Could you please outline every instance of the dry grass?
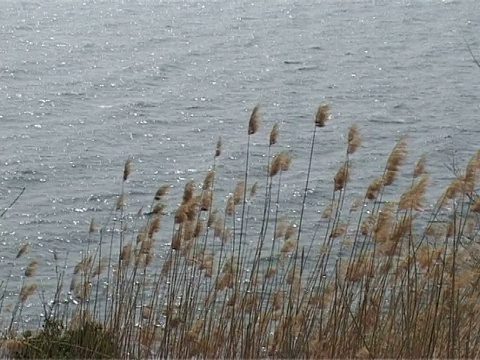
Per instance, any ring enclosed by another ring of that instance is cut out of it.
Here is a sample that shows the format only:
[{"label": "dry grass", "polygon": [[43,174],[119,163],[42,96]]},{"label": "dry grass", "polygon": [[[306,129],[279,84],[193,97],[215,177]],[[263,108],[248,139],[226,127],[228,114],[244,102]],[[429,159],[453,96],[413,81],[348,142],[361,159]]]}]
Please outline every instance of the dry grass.
[{"label": "dry grass", "polygon": [[[57,290],[53,302],[44,301],[45,322],[42,328],[19,332],[22,309],[29,297],[40,291],[35,279],[37,269],[45,264],[34,260],[24,265],[24,281],[11,313],[10,326],[5,330],[2,348],[5,357],[18,358],[148,358],[434,358],[471,358],[480,356],[480,307],[478,303],[480,274],[479,225],[480,200],[475,190],[480,167],[480,152],[473,157],[442,194],[428,221],[419,216],[425,209],[425,193],[430,183],[426,170],[426,158],[422,157],[411,172],[411,185],[392,199],[384,201],[385,192],[398,178],[407,155],[407,139],[401,138],[387,157],[384,170],[365,186],[365,195],[350,204],[347,196],[350,183],[355,180],[355,160],[361,144],[359,130],[355,125],[349,128],[344,158],[332,180],[332,197],[326,209],[312,209],[321,212],[313,235],[306,236],[303,230],[309,181],[317,139],[330,116],[329,105],[320,105],[312,123],[311,153],[299,217],[293,221],[278,213],[283,173],[290,170],[292,158],[289,152],[273,149],[278,145],[279,127],[275,124],[265,142],[269,149],[262,178],[251,180],[249,160],[250,138],[257,135],[261,123],[259,106],[251,112],[246,134],[247,148],[244,175],[227,196],[216,191],[217,162],[221,160],[223,143],[220,138],[212,152],[213,161],[204,178],[186,182],[179,205],[167,215],[169,186],[161,185],[153,194],[149,212],[141,216],[131,216],[128,211],[127,187],[133,164],[130,158],[124,165],[122,189],[114,208],[113,219],[102,227],[92,220],[88,234],[98,243],[89,246],[70,275],[54,253]],[[263,216],[255,225],[249,215],[253,206],[260,206]],[[172,240],[166,254],[158,244],[159,238]],[[441,210],[445,205],[454,208],[451,216],[444,216]],[[28,248],[25,243],[16,257],[21,261]],[[171,216],[172,228],[165,228],[163,219]],[[127,236],[126,228],[136,228],[136,237]]]}]

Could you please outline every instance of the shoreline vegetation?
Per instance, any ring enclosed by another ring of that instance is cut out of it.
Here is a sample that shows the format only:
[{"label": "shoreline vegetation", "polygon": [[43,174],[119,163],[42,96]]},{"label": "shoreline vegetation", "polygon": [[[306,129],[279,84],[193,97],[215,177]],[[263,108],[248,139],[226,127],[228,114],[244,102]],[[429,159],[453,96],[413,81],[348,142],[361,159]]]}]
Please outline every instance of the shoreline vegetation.
[{"label": "shoreline vegetation", "polygon": [[[404,167],[408,146],[405,136],[396,142],[387,156],[383,172],[365,186],[364,195],[351,202],[347,196],[356,154],[361,142],[358,127],[353,124],[347,132],[343,163],[332,176],[330,204],[324,209],[314,209],[306,206],[316,152],[321,145],[322,130],[330,120],[330,106],[321,104],[311,122],[311,141],[306,178],[298,180],[303,192],[297,218],[287,218],[278,212],[282,175],[289,170],[292,160],[290,153],[279,148],[280,127],[276,123],[271,129],[263,177],[253,178],[250,167],[251,143],[261,125],[260,107],[256,106],[248,119],[244,172],[223,205],[215,207],[224,196],[216,191],[217,165],[222,156],[222,139],[213,147],[211,166],[200,181],[187,181],[178,207],[167,213],[169,185],[158,186],[146,215],[134,217],[128,212],[128,182],[134,164],[130,158],[125,162],[120,193],[107,223],[99,225],[93,219],[88,232],[89,241],[80,261],[70,268],[54,253],[52,261],[57,285],[51,302],[35,278],[39,264],[36,259],[25,265],[22,287],[14,306],[9,309],[4,303],[8,283],[1,283],[0,313],[8,320],[0,344],[3,358],[379,358],[475,358],[480,356],[480,255],[479,234],[480,198],[475,190],[480,171],[480,150],[471,156],[462,170],[453,168],[451,183],[441,194],[428,219],[424,220],[425,194],[430,183],[425,156],[420,158],[412,170]],[[43,323],[37,329],[23,329],[21,314],[31,296],[40,296],[43,308]],[[410,184],[395,196],[390,190],[401,172],[411,178]],[[307,211],[318,213],[313,235],[304,231]],[[159,238],[172,240],[166,254],[158,251]],[[27,243],[19,249],[17,259],[21,260],[29,250]],[[261,218],[250,216],[253,205],[260,206]],[[164,226],[166,216],[172,216],[173,228]],[[128,234],[128,229],[135,229],[135,237]]]}]

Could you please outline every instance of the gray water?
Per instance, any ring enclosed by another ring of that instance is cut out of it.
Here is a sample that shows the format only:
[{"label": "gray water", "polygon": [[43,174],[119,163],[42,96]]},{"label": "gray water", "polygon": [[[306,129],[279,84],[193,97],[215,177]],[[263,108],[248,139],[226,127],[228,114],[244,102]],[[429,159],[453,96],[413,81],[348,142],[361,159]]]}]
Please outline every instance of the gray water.
[{"label": "gray water", "polygon": [[[1,172],[0,201],[5,208],[25,186],[25,193],[0,222],[1,269],[7,278],[12,270],[13,284],[20,283],[21,271],[31,259],[40,259],[39,277],[43,284],[53,284],[52,251],[78,258],[86,245],[88,225],[93,216],[100,224],[107,219],[120,191],[124,161],[131,155],[134,171],[126,185],[131,213],[148,204],[159,184],[171,183],[170,211],[174,210],[187,179],[201,180],[211,164],[217,137],[222,136],[225,150],[220,160],[218,186],[227,196],[245,167],[246,128],[250,111],[257,103],[261,105],[263,121],[261,130],[253,137],[252,176],[263,176],[269,130],[275,121],[281,124],[280,143],[276,149],[287,148],[293,156],[293,166],[284,178],[280,211],[297,220],[307,166],[314,113],[321,102],[333,104],[332,121],[319,132],[307,206],[310,216],[305,230],[312,230],[314,219],[330,197],[332,177],[344,158],[347,127],[355,121],[361,130],[362,147],[354,157],[351,194],[362,194],[371,179],[380,173],[389,151],[402,135],[408,135],[410,154],[404,177],[417,158],[425,152],[432,184],[429,196],[432,202],[452,176],[446,166],[454,159],[463,164],[479,147],[480,70],[474,63],[465,43],[480,60],[480,4],[477,0],[293,1],[280,0],[250,1],[73,1],[67,0],[21,1],[5,0],[0,3],[0,168]],[[32,244],[26,258],[14,259],[19,247],[26,242]],[[159,247],[168,246],[169,238],[161,237]]]}]

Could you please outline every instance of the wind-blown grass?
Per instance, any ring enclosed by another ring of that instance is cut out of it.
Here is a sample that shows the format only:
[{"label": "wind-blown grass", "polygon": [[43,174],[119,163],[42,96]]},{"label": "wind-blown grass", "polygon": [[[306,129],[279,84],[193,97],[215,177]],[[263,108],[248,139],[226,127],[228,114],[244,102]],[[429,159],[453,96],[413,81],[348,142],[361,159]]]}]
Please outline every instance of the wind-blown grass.
[{"label": "wind-blown grass", "polygon": [[[148,213],[135,216],[128,212],[128,182],[133,164],[131,158],[125,163],[121,191],[107,224],[99,225],[92,220],[89,231],[92,240],[71,274],[54,253],[57,289],[52,302],[47,301],[34,280],[38,264],[35,260],[26,265],[23,284],[2,341],[4,356],[14,358],[298,358],[433,358],[479,357],[480,353],[480,306],[478,302],[480,275],[479,221],[480,199],[475,190],[480,168],[480,151],[473,155],[462,172],[452,174],[452,182],[440,196],[429,219],[422,216],[425,206],[425,194],[430,183],[425,157],[421,157],[413,169],[403,169],[408,147],[406,138],[400,138],[386,158],[385,169],[366,185],[364,195],[351,203],[347,196],[360,140],[358,126],[349,127],[344,160],[332,178],[330,204],[324,209],[310,209],[306,205],[315,152],[330,114],[328,105],[321,105],[311,123],[312,135],[308,167],[297,219],[287,219],[279,210],[282,175],[290,169],[292,158],[289,152],[277,148],[281,135],[278,125],[273,126],[268,139],[268,154],[263,170],[264,178],[252,179],[249,159],[251,138],[257,135],[261,118],[259,106],[254,108],[247,127],[245,170],[225,202],[215,184],[223,143],[219,138],[213,153],[211,168],[206,170],[205,179],[187,180],[179,206],[167,212],[169,186],[161,184],[153,194]],[[45,322],[41,328],[20,331],[21,312],[27,300],[37,291],[43,300]],[[411,177],[410,185],[393,199],[385,202],[385,193],[392,199],[391,189],[401,171]],[[307,211],[321,212],[313,234],[304,232]],[[171,238],[167,254],[159,250],[158,240]],[[260,206],[262,215],[258,220],[250,215],[254,206]],[[173,228],[164,227],[166,216],[172,216]],[[25,244],[18,252],[19,259],[29,250]],[[127,228],[134,228],[137,236],[128,236]],[[442,209],[447,207],[454,209],[448,217]]]}]

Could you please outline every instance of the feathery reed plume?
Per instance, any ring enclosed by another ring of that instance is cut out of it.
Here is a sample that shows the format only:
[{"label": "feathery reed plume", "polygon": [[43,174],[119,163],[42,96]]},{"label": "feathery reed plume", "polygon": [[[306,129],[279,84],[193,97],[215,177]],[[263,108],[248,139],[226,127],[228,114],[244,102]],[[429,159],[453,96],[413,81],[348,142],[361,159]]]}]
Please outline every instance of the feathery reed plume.
[{"label": "feathery reed plume", "polygon": [[244,197],[245,193],[245,182],[243,181],[238,181],[235,187],[233,195],[233,201],[235,205],[237,205],[241,202]]},{"label": "feathery reed plume", "polygon": [[138,231],[136,239],[136,244],[138,244],[145,240],[147,240],[148,234],[148,232],[147,225],[143,225]]},{"label": "feathery reed plume", "polygon": [[123,192],[117,199],[116,206],[116,208],[115,206],[116,211],[120,210],[124,208],[126,204],[126,196]]},{"label": "feathery reed plume", "polygon": [[272,146],[277,143],[278,138],[279,134],[279,127],[278,123],[275,123],[272,128],[270,133],[269,142],[269,146]]},{"label": "feathery reed plume", "polygon": [[21,256],[27,252],[29,245],[27,242],[26,244],[22,245],[22,246],[19,250],[16,256],[17,259],[21,257]]},{"label": "feathery reed plume", "polygon": [[407,149],[407,145],[406,138],[402,137],[397,143],[391,152],[387,161],[386,168],[386,172],[384,176],[383,185],[388,186],[392,184],[396,178],[399,168],[404,162],[406,157]]},{"label": "feathery reed plume", "polygon": [[414,170],[413,177],[416,178],[425,173],[426,157],[425,153],[424,155],[422,155],[415,165]]},{"label": "feathery reed plume", "polygon": [[37,288],[37,284],[35,283],[31,283],[29,284],[25,284],[21,289],[19,296],[21,302],[25,302],[28,298],[30,296],[35,292]]},{"label": "feathery reed plume", "polygon": [[151,222],[150,223],[149,231],[148,232],[148,237],[150,238],[154,237],[152,236],[159,231],[160,227],[161,218],[160,215],[155,215],[155,216]]},{"label": "feathery reed plume", "polygon": [[260,109],[259,105],[256,105],[253,110],[250,117],[248,127],[248,135],[252,135],[256,133],[258,131],[260,124],[261,119],[260,118],[259,109]]},{"label": "feathery reed plume", "polygon": [[375,200],[377,197],[383,184],[383,177],[378,177],[372,181],[369,185],[366,194],[366,198],[370,200]]},{"label": "feathery reed plume", "polygon": [[347,161],[337,172],[334,178],[334,189],[335,191],[342,190],[344,189],[349,179],[349,175],[350,171],[349,170],[349,165]]},{"label": "feathery reed plume", "polygon": [[327,104],[323,104],[318,107],[315,119],[315,123],[317,127],[324,127],[327,121],[329,120],[330,116],[330,106]]},{"label": "feathery reed plume", "polygon": [[36,273],[38,266],[38,262],[37,260],[33,260],[27,267],[25,271],[25,275],[26,277],[30,277],[34,275]]},{"label": "feathery reed plume", "polygon": [[401,195],[399,203],[398,208],[404,210],[411,209],[419,211],[423,211],[423,203],[424,197],[428,183],[428,176],[422,176],[416,184],[415,184],[408,190]]},{"label": "feathery reed plume", "polygon": [[331,238],[335,238],[343,236],[346,232],[347,228],[347,225],[339,222],[335,226],[332,230],[330,236]]},{"label": "feathery reed plume", "polygon": [[200,211],[209,211],[212,201],[212,192],[209,190],[204,190],[201,196],[200,203]]},{"label": "feathery reed plume", "polygon": [[195,184],[193,180],[191,180],[187,182],[184,189],[183,198],[183,203],[186,203],[193,199],[194,189]]},{"label": "feathery reed plume", "polygon": [[322,212],[321,214],[321,218],[326,219],[331,217],[332,215],[333,209],[334,209],[333,205],[334,205],[332,201]]},{"label": "feathery reed plume", "polygon": [[176,230],[172,236],[171,247],[172,250],[178,251],[181,249],[182,243],[183,238],[182,233],[180,230]]},{"label": "feathery reed plume", "polygon": [[208,171],[207,175],[206,175],[203,183],[202,190],[209,190],[211,189],[213,185],[213,181],[215,176],[215,171],[216,170],[212,169]]},{"label": "feathery reed plume", "polygon": [[234,214],[235,210],[235,204],[233,195],[230,195],[227,200],[225,211],[225,214],[228,216],[230,216]]},{"label": "feathery reed plume", "polygon": [[359,135],[358,126],[354,124],[350,126],[348,134],[348,141],[347,152],[348,154],[352,154],[356,152],[357,148],[359,147],[361,143]]},{"label": "feathery reed plume", "polygon": [[292,224],[289,224],[285,231],[284,238],[286,240],[294,235],[296,231],[296,229],[295,225],[291,223]]},{"label": "feathery reed plume", "polygon": [[386,203],[383,208],[379,211],[377,220],[376,225],[374,231],[374,238],[376,242],[381,243],[385,243],[389,238],[390,231],[392,226],[392,221],[393,203]]},{"label": "feathery reed plume", "polygon": [[130,243],[128,244],[123,246],[123,247],[120,254],[120,261],[126,265],[127,265],[130,263],[132,254],[132,243]]},{"label": "feathery reed plume", "polygon": [[161,200],[168,192],[168,190],[170,186],[165,184],[165,185],[160,186],[156,192],[154,198],[157,201]]},{"label": "feathery reed plume", "polygon": [[352,203],[350,210],[351,212],[356,211],[359,209],[363,202],[363,201],[362,197],[356,197]]},{"label": "feathery reed plume", "polygon": [[147,215],[165,215],[164,211],[165,207],[165,205],[163,204],[156,204],[153,208],[151,212],[146,214]]},{"label": "feathery reed plume", "polygon": [[274,233],[274,239],[277,239],[285,237],[285,235],[287,228],[290,224],[289,223],[286,219],[282,219],[277,222]]},{"label": "feathery reed plume", "polygon": [[131,172],[131,165],[132,161],[130,158],[125,162],[123,176],[123,181],[126,181],[128,178]]},{"label": "feathery reed plume", "polygon": [[375,224],[375,218],[372,216],[374,215],[370,215],[363,219],[363,220],[360,227],[360,231],[362,235],[367,236],[371,234],[374,226]]},{"label": "feathery reed plume", "polygon": [[297,243],[297,238],[293,236],[292,236],[285,240],[285,241],[283,244],[281,249],[280,250],[281,254],[284,255],[292,251],[295,247]]},{"label": "feathery reed plume", "polygon": [[223,144],[222,141],[221,137],[219,137],[216,144],[215,155],[215,157],[219,157],[221,155],[222,151]]},{"label": "feathery reed plume", "polygon": [[285,151],[281,151],[281,152],[275,155],[270,165],[269,174],[270,177],[273,177],[278,174],[279,171],[287,171],[289,168],[291,164],[291,156],[286,152]]}]

